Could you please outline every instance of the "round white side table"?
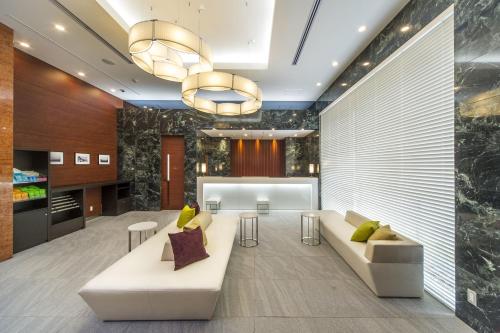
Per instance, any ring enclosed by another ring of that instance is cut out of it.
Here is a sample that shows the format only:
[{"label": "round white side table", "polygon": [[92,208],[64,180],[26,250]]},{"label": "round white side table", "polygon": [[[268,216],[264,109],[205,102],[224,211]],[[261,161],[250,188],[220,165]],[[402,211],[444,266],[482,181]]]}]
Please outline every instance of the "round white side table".
[{"label": "round white side table", "polygon": [[158,227],[158,223],[153,221],[144,221],[146,222],[141,222],[133,224],[129,226],[128,227],[129,253],[131,250],[131,238],[132,232],[139,232],[139,244],[142,244],[142,233],[144,232],[145,241],[147,238],[147,232],[153,230],[154,230],[154,234],[156,234],[156,228]]}]

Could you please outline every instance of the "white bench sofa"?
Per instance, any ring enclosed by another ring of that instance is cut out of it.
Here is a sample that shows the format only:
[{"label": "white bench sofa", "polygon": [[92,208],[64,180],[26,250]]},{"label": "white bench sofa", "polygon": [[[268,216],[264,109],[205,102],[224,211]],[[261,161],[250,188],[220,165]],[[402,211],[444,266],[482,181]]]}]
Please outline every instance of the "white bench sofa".
[{"label": "white bench sofa", "polygon": [[101,320],[206,320],[212,318],[223,281],[227,264],[230,256],[237,228],[237,217],[226,215],[218,215],[212,217],[212,222],[206,231],[208,242],[206,249],[210,257],[174,272],[174,261],[161,261],[162,254],[165,242],[169,240],[168,233],[180,232],[175,221],[129,253],[84,285],[79,292],[81,296]]},{"label": "white bench sofa", "polygon": [[334,211],[320,211],[322,235],[343,258],[375,294],[380,297],[423,297],[423,246],[397,233],[399,240],[370,240],[366,242],[354,242],[350,240],[352,235],[358,226],[369,219],[352,211],[347,211],[346,216]]}]

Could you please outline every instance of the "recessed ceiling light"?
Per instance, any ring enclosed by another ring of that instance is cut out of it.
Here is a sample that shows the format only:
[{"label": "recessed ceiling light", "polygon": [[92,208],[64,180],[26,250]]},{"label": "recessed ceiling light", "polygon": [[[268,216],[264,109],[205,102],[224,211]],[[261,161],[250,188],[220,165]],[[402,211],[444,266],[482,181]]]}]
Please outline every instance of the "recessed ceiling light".
[{"label": "recessed ceiling light", "polygon": [[80,71],[80,72],[77,73],[79,76],[84,77],[86,76],[85,73]]},{"label": "recessed ceiling light", "polygon": [[322,83],[321,82],[317,82],[316,85],[317,87],[318,85],[318,87],[322,85]]},{"label": "recessed ceiling light", "polygon": [[112,88],[109,90],[112,92],[116,92],[116,89]]},{"label": "recessed ceiling light", "polygon": [[342,83],[341,86],[345,86],[343,87],[347,86],[347,83]]},{"label": "recessed ceiling light", "polygon": [[363,32],[367,30],[367,27],[364,25],[363,25],[358,28],[358,32]]},{"label": "recessed ceiling light", "polygon": [[406,32],[410,30],[410,26],[406,25],[407,26],[403,26],[400,30],[402,32]]},{"label": "recessed ceiling light", "polygon": [[365,62],[361,65],[365,66],[365,67],[370,65],[370,62]]},{"label": "recessed ceiling light", "polygon": [[66,30],[64,26],[60,24],[54,24],[55,29],[63,32]]},{"label": "recessed ceiling light", "polygon": [[337,67],[338,66],[338,62],[337,61],[333,61],[332,64],[333,67]]},{"label": "recessed ceiling light", "polygon": [[31,46],[29,43],[25,42],[19,42],[19,45],[25,48],[30,48]]}]

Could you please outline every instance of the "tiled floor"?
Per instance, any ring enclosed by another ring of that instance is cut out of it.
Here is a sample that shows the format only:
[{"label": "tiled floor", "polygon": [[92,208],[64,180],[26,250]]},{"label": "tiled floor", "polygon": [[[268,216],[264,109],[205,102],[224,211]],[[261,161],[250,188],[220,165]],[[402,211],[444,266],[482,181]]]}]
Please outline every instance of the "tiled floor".
[{"label": "tiled floor", "polygon": [[214,319],[210,321],[146,322],[100,322],[76,292],[83,284],[127,252],[127,226],[138,221],[155,220],[163,226],[175,218],[176,212],[132,212],[115,218],[103,217],[94,220],[83,230],[23,252],[6,262],[0,263],[0,332],[371,332],[471,332],[468,327],[454,316],[452,312],[428,295],[421,299],[382,299],[375,296],[326,242],[317,247],[301,245],[298,213],[276,213],[259,218],[260,245],[254,248],[240,248],[235,242]]}]

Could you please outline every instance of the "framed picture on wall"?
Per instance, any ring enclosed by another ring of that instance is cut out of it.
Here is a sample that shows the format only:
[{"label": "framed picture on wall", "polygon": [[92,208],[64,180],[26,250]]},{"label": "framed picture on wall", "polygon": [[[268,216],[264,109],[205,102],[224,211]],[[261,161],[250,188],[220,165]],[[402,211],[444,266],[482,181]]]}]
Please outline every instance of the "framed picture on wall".
[{"label": "framed picture on wall", "polygon": [[63,165],[64,163],[64,153],[62,152],[50,152],[50,157],[49,157],[51,166],[52,165]]},{"label": "framed picture on wall", "polygon": [[110,155],[108,155],[100,154],[99,157],[99,165],[110,165]]},{"label": "framed picture on wall", "polygon": [[90,163],[90,154],[82,153],[75,153],[75,164],[78,165],[89,165]]}]

